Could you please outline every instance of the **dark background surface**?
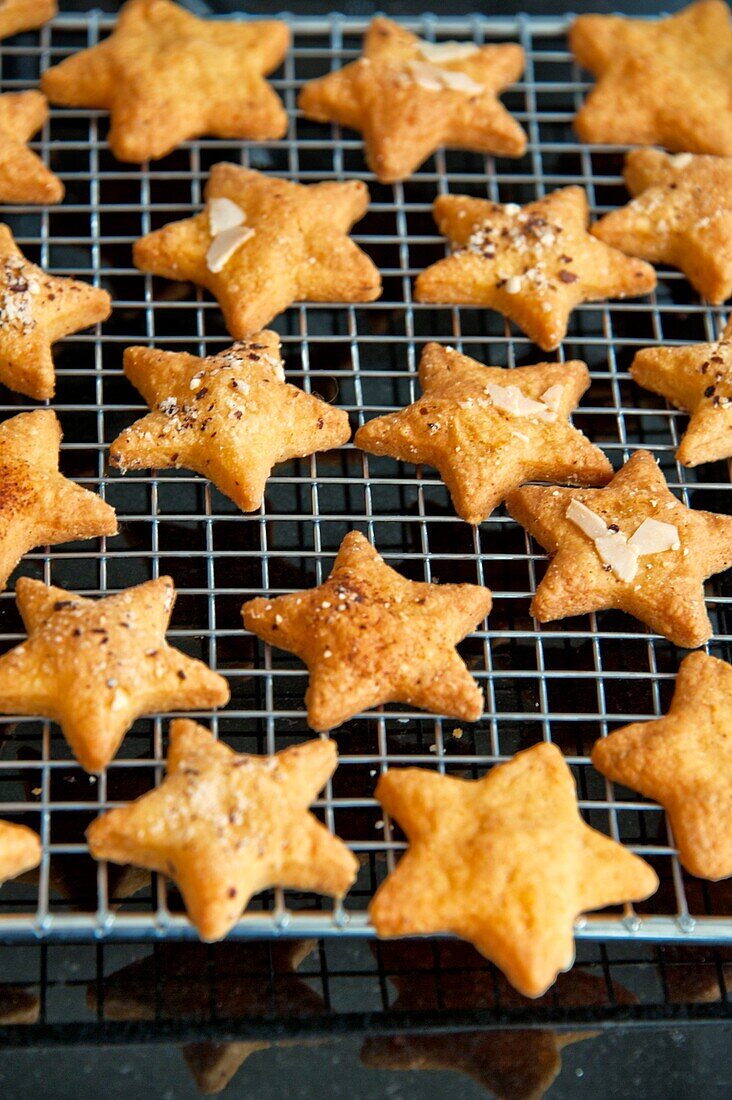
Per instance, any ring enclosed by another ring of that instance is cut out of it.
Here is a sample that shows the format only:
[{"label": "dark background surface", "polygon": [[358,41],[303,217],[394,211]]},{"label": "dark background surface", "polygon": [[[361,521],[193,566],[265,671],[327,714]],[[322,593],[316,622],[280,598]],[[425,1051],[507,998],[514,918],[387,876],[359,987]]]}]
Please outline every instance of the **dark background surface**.
[{"label": "dark background surface", "polygon": [[[550,1091],[551,1100],[634,1098],[645,1100],[673,1100],[730,1096],[729,1045],[732,1029],[724,1022],[697,1024],[669,1021],[649,1027],[613,1027],[563,1049],[561,1072]],[[307,1045],[274,1046],[251,1053],[224,1093],[229,1098],[337,1098],[409,1100],[421,1098],[475,1100],[490,1094],[466,1074],[432,1070],[390,1071],[365,1067],[360,1059],[363,1036],[351,1035]],[[0,1098],[53,1096],[54,1100],[155,1097],[176,1100],[199,1095],[177,1043],[149,1043],[131,1046],[95,1044],[86,1033],[85,1042],[49,1049],[0,1051]],[[215,0],[207,5],[194,0],[187,5],[194,11],[240,11],[271,16],[285,9],[300,14],[323,15],[323,2],[308,0],[282,5],[261,0],[244,5],[237,0]],[[424,12],[426,5],[417,0],[403,0],[399,3],[342,2],[341,12],[368,16],[380,10],[396,17]],[[67,1001],[57,1006],[57,1018],[77,1019],[73,980],[80,967],[78,949],[69,949],[60,965],[69,983],[64,988]],[[63,10],[118,10],[118,3],[62,0]],[[525,5],[497,0],[481,8],[484,15],[513,14]],[[342,1002],[342,1011],[358,1012],[373,1008],[355,988]],[[533,0],[530,15],[562,14],[566,7],[550,0]],[[475,5],[442,0],[436,14],[466,14]],[[614,11],[619,4],[599,0],[589,5],[575,5],[575,10]],[[626,13],[654,12],[652,5],[627,0],[621,5]],[[520,1100],[518,1091],[505,1092],[506,1100]],[[683,4],[670,2],[662,10],[675,11]],[[689,952],[685,957],[692,963],[697,956]],[[454,1041],[457,1050],[462,1039],[456,1034]]]}]

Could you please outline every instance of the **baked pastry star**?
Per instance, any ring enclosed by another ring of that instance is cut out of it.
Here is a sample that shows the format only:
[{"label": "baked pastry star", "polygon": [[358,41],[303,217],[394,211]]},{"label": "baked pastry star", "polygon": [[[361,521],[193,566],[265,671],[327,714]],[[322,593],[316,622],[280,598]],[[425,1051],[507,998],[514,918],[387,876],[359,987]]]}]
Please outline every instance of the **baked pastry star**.
[{"label": "baked pastry star", "polygon": [[510,491],[529,480],[566,482],[582,484],[605,484],[612,476],[612,467],[601,451],[569,423],[569,416],[590,384],[588,368],[581,362],[549,363],[510,369],[487,367],[451,348],[429,343],[423,351],[418,375],[425,394],[404,410],[371,420],[358,430],[354,444],[367,452],[415,463],[425,462],[436,467],[449,489],[457,512],[468,523],[477,524],[485,520]]},{"label": "baked pastry star", "polygon": [[694,156],[684,153],[671,156],[659,150],[642,149],[628,152],[623,174],[628,189],[635,198],[624,207],[608,213],[593,226],[592,233],[607,244],[656,263],[667,263],[682,270],[696,290],[714,304],[720,304],[732,295],[732,157]]},{"label": "baked pastry star", "polygon": [[700,0],[668,18],[652,21],[596,14],[579,16],[570,30],[570,48],[581,64],[599,78],[575,119],[575,127],[582,140],[595,143],[662,145],[670,149],[732,156],[732,27],[728,5],[722,0]]},{"label": "baked pastry star", "polygon": [[43,74],[40,87],[52,102],[66,106],[106,108],[111,112],[109,143],[118,160],[136,162],[161,158],[188,139],[206,134],[222,138],[265,140],[281,138],[287,130],[287,118],[281,100],[263,78],[281,64],[291,39],[286,23],[276,20],[247,22],[200,19],[170,0],[128,0],[120,11],[114,33],[99,44],[71,55]]},{"label": "baked pastry star", "polygon": [[609,778],[660,802],[667,810],[681,862],[693,874],[706,879],[717,880],[732,876],[732,753],[729,746],[732,733],[732,665],[701,652],[688,654],[680,666],[669,714],[657,720],[631,724],[596,742],[592,751],[592,761],[596,768]]},{"label": "baked pastry star", "polygon": [[[28,141],[44,124],[48,117],[48,106],[45,97],[37,90],[0,95],[0,202],[17,203],[50,204],[61,202],[64,196],[64,187],[61,181],[27,145]],[[0,16],[3,9],[0,5]]]},{"label": "baked pastry star", "polygon": [[121,469],[188,467],[209,478],[245,512],[261,506],[267,480],[275,464],[339,446],[351,437],[347,413],[284,381],[279,336],[266,330],[246,341],[208,358],[141,347],[126,348],[123,367],[128,378],[140,390],[153,411],[127,429],[110,446],[110,462]]},{"label": "baked pastry star", "polygon": [[598,241],[588,233],[589,213],[584,189],[571,185],[523,207],[458,195],[441,195],[434,201],[434,219],[455,250],[450,256],[428,267],[416,278],[415,297],[420,302],[482,306],[496,309],[514,322],[545,351],[556,349],[565,337],[571,311],[582,302],[647,294],[657,285],[654,268]]},{"label": "baked pastry star", "polygon": [[374,18],[366,34],[362,58],[305,85],[297,104],[306,117],[322,122],[336,122],[363,132],[367,162],[380,180],[387,183],[407,178],[441,145],[514,157],[523,156],[527,135],[498,99],[498,93],[520,78],[524,67],[524,52],[518,44],[478,46],[471,43],[427,43],[388,18]]},{"label": "baked pastry star", "polygon": [[111,312],[111,298],[105,290],[74,279],[50,275],[26,259],[16,244],[11,229],[0,223],[0,368],[0,381],[12,389],[39,400],[54,397],[55,377],[51,346],[57,340],[108,318]]},{"label": "baked pastry star", "polygon": [[114,510],[98,496],[64,477],[58,469],[62,432],[55,414],[51,409],[40,409],[30,413],[23,413],[0,423],[0,592],[4,589],[9,576],[24,554],[35,546],[117,534],[117,525]]},{"label": "baked pastry star", "polygon": [[7,881],[35,867],[40,863],[42,854],[42,846],[39,836],[28,827],[0,820],[0,885]]},{"label": "baked pastry star", "polygon": [[100,772],[111,762],[131,724],[144,713],[222,706],[231,696],[226,680],[198,660],[193,659],[166,644],[165,635],[176,599],[173,583],[170,577],[162,577],[95,601],[33,579],[20,578],[16,588],[17,604],[29,635],[26,641],[0,657],[0,713],[38,715],[58,721],[77,759],[88,772]]},{"label": "baked pastry star", "polygon": [[676,453],[677,458],[683,465],[691,467],[704,463],[732,457],[732,319],[718,341],[682,347],[655,347],[643,349],[636,353],[629,372],[638,384],[666,398],[675,406],[690,412],[690,420]]},{"label": "baked pastry star", "polygon": [[540,623],[610,608],[627,611],[680,647],[693,648],[703,644],[713,631],[704,604],[703,580],[732,566],[732,517],[687,508],[669,491],[664,477],[651,453],[637,450],[605,489],[556,489],[533,486],[521,487],[506,498],[509,512],[553,557],[534,597],[530,610]]},{"label": "baked pastry star", "polygon": [[379,937],[451,932],[469,941],[502,970],[511,984],[524,996],[539,997],[574,960],[573,924],[579,914],[613,904],[644,899],[654,893],[659,882],[653,869],[628,850],[585,824],[578,810],[575,782],[559,748],[546,742],[522,752],[475,782],[419,768],[391,769],[379,778],[375,796],[406,833],[410,848],[378,890],[368,911]]},{"label": "baked pastry star", "polygon": [[4,0],[0,7],[0,40],[21,32],[38,28],[54,17],[57,11],[56,0]]},{"label": "baked pastry star", "polygon": [[358,862],[350,850],[307,810],[338,766],[335,742],[316,740],[298,744],[271,756],[239,755],[191,720],[177,720],[171,723],[167,773],[164,783],[135,802],[102,815],[86,831],[92,857],[140,865],[170,876],[180,889],[189,917],[204,942],[222,939],[236,923],[253,894],[275,885],[341,897],[355,880]]},{"label": "baked pastry star", "polygon": [[310,681],[305,697],[309,726],[320,731],[335,728],[360,712],[383,703],[398,702],[475,722],[483,712],[483,694],[454,647],[488,615],[492,601],[489,589],[472,584],[446,585],[409,581],[387,565],[362,534],[351,530],[344,538],[329,578],[317,588],[274,598],[257,598],[244,603],[242,610],[245,627],[270,644],[294,653],[308,665]]},{"label": "baked pastry star", "polygon": [[[295,301],[373,301],[381,294],[381,279],[371,259],[347,236],[353,224],[365,215],[369,202],[369,191],[361,181],[331,182],[307,185],[272,177],[232,164],[223,163],[213,166],[205,191],[206,209],[193,217],[166,225],[135,242],[132,258],[140,270],[173,279],[191,281],[207,288],[219,301],[228,329],[237,340],[258,331]],[[223,210],[232,217],[232,224],[222,220],[219,213],[225,198]]]}]

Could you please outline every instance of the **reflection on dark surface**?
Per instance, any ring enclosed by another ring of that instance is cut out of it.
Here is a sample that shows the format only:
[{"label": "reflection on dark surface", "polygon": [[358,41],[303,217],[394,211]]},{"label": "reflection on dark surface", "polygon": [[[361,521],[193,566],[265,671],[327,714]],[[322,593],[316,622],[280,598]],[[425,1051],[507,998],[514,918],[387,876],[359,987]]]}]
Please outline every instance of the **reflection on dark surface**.
[{"label": "reflection on dark surface", "polygon": [[[408,1012],[460,1009],[500,1009],[534,1006],[555,1008],[635,1003],[637,997],[620,985],[576,968],[559,976],[555,985],[544,997],[531,1001],[517,993],[496,969],[487,965],[484,959],[469,945],[447,941],[438,945],[419,941],[377,943],[374,948],[398,994],[390,1010]],[[496,1029],[482,1031],[382,1036],[366,1039],[361,1052],[362,1061],[373,1068],[411,1070],[451,1070],[468,1076],[499,1100],[540,1100],[561,1070],[561,1050],[569,1044],[591,1038],[596,1032],[572,1032],[549,1029]]]},{"label": "reflection on dark surface", "polygon": [[[322,998],[294,973],[314,948],[315,940],[282,942],[222,943],[213,948],[203,944],[175,943],[161,945],[154,953],[87,986],[87,1003],[100,1019],[118,1021],[203,1020],[257,1017],[287,1018],[318,1015],[326,1009]],[[224,1043],[202,1042],[189,1044],[182,1048],[183,1055],[200,1091],[206,1095],[223,1090],[246,1059],[256,1051],[268,1048],[272,1044],[266,1040]]]}]

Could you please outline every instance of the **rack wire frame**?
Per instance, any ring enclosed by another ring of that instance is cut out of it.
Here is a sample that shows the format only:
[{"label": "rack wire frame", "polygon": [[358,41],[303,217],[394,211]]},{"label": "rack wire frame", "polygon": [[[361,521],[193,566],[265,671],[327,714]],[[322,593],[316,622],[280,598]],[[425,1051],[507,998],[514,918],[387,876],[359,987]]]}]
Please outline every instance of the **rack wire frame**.
[{"label": "rack wire frame", "polygon": [[[169,639],[227,676],[233,691],[229,708],[201,718],[239,751],[271,752],[308,737],[303,701],[306,673],[297,661],[244,634],[237,612],[244,599],[322,582],[347,528],[361,528],[390,562],[415,579],[487,583],[494,592],[494,612],[461,649],[487,695],[486,717],[463,732],[453,722],[395,706],[359,716],[337,732],[340,766],[316,807],[324,820],[362,858],[361,874],[345,905],[277,889],[258,897],[234,929],[232,937],[372,936],[365,906],[405,843],[372,796],[377,773],[406,763],[473,777],[531,743],[556,740],[575,774],[584,818],[655,863],[663,885],[645,905],[581,918],[576,927],[578,940],[732,943],[732,898],[725,885],[701,883],[682,872],[661,808],[598,777],[588,762],[591,742],[621,724],[662,714],[682,653],[628,617],[610,612],[541,627],[527,614],[546,556],[501,509],[477,529],[459,521],[436,474],[346,449],[278,467],[259,513],[243,516],[205,480],[181,471],[120,476],[107,465],[107,447],[118,431],[145,410],[120,370],[122,348],[136,342],[208,354],[230,343],[215,302],[202,292],[142,275],[131,264],[135,237],[200,208],[207,172],[215,161],[230,160],[299,180],[362,178],[369,183],[373,205],[352,236],[378,260],[385,281],[382,300],[358,305],[304,304],[293,307],[273,325],[282,335],[289,379],[347,408],[355,425],[416,398],[419,351],[431,338],[449,343],[484,362],[511,366],[545,357],[492,312],[413,302],[412,277],[446,251],[429,214],[435,194],[451,191],[522,203],[568,183],[586,187],[594,215],[623,203],[621,148],[577,144],[569,123],[589,85],[566,52],[566,19],[418,18],[403,22],[427,39],[519,40],[526,52],[526,75],[503,99],[529,131],[528,153],[519,162],[441,150],[408,181],[385,187],[365,169],[359,135],[309,123],[295,109],[297,91],[304,81],[357,57],[367,21],[334,15],[326,19],[289,18],[294,42],[274,82],[291,120],[285,140],[258,144],[198,139],[153,165],[119,165],[108,152],[104,111],[55,109],[34,147],[66,181],[64,205],[35,212],[9,206],[4,213],[25,253],[55,273],[77,276],[107,287],[115,300],[111,322],[59,345],[56,409],[63,426],[62,469],[116,505],[120,536],[30,553],[17,570],[86,594],[101,595],[170,571],[180,594]],[[83,774],[55,726],[10,715],[0,721],[0,816],[39,828],[45,850],[36,881],[8,883],[0,896],[0,939],[7,942],[178,939],[195,937],[174,890],[160,878],[144,883],[89,859],[82,830],[97,813],[147,790],[163,776],[166,722],[156,717],[136,723],[114,763],[96,780]],[[626,369],[637,347],[715,339],[725,312],[698,299],[678,272],[662,269],[657,292],[648,299],[588,304],[577,309],[559,357],[586,359],[594,383],[575,419],[618,466],[638,444],[653,450],[674,489],[687,504],[729,512],[731,481],[723,464],[685,471],[673,458],[683,427],[682,415],[633,385]],[[61,15],[39,32],[1,44],[2,91],[34,87],[42,69],[107,34],[113,18],[94,12],[87,16]],[[715,627],[708,651],[730,657],[730,581],[722,575],[707,584],[707,604]],[[11,584],[0,598],[0,649],[22,640]],[[38,406],[3,389],[1,417]]]}]

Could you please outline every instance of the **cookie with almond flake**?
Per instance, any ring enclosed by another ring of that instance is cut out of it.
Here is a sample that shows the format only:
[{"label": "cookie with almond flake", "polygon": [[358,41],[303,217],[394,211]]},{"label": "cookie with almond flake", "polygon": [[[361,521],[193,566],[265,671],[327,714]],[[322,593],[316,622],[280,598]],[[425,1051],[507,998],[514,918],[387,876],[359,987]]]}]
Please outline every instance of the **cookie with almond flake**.
[{"label": "cookie with almond flake", "polygon": [[679,268],[698,292],[714,304],[720,304],[732,296],[732,157],[697,156],[685,153],[672,156],[660,150],[644,149],[630,151],[626,156],[624,176],[628,189],[635,198],[626,206],[608,213],[593,226],[591,233],[607,244],[655,263],[666,263]]},{"label": "cookie with almond flake", "polygon": [[605,489],[565,489],[525,486],[510,494],[506,501],[509,512],[553,557],[532,601],[531,612],[541,623],[611,608],[627,611],[680,647],[694,648],[703,644],[713,632],[704,601],[704,580],[732,566],[732,517],[687,508],[669,491],[664,477],[651,453],[637,450]]},{"label": "cookie with almond flake", "polygon": [[440,145],[512,157],[522,157],[526,147],[526,133],[498,100],[498,94],[522,75],[525,55],[519,44],[478,45],[471,42],[427,43],[388,18],[375,17],[365,36],[363,57],[318,79],[306,83],[297,104],[305,116],[321,122],[335,122],[363,132],[366,159],[380,181],[390,183],[409,177]]},{"label": "cookie with almond flake", "polygon": [[354,444],[370,454],[387,455],[412,463],[429,463],[437,468],[450,491],[456,511],[468,523],[477,524],[485,520],[509,492],[525,482],[534,480],[604,485],[613,475],[609,460],[568,419],[591,382],[584,362],[546,363],[512,369],[486,367],[453,349],[430,343],[423,350],[419,373],[424,395],[404,410],[371,420],[357,431]]},{"label": "cookie with almond flake", "polygon": [[40,27],[54,17],[57,12],[57,5],[56,0],[4,0],[0,5],[0,39]]},{"label": "cookie with almond flake", "polygon": [[415,296],[419,302],[481,306],[499,311],[515,323],[545,352],[557,348],[566,335],[570,314],[579,303],[610,298],[633,297],[649,293],[657,285],[653,267],[599,241],[588,232],[589,212],[584,189],[571,185],[523,207],[459,195],[439,195],[432,210],[439,229],[450,241],[453,254],[428,267],[416,279]]},{"label": "cookie with almond flake", "polygon": [[9,203],[53,204],[61,202],[64,196],[64,184],[27,145],[30,139],[48,120],[48,106],[45,97],[38,91],[32,90],[25,92],[0,94],[0,202]]},{"label": "cookie with almond flake", "polygon": [[244,511],[253,511],[261,505],[269,475],[276,464],[340,446],[351,437],[348,413],[285,381],[278,334],[266,330],[216,355],[205,358],[143,347],[125,349],[123,370],[147,400],[152,412],[123,431],[110,447],[110,463],[122,469],[188,467],[209,478]]},{"label": "cookie with almond flake", "polygon": [[369,205],[369,192],[363,181],[331,181],[307,185],[270,176],[235,164],[221,163],[213,167],[205,190],[206,208],[195,216],[168,224],[134,242],[133,261],[140,270],[175,280],[189,280],[208,289],[218,299],[229,331],[237,340],[253,334],[296,301],[373,301],[381,295],[381,278],[374,263],[348,236],[353,224],[363,217]]},{"label": "cookie with almond flake", "polygon": [[111,297],[105,290],[74,279],[47,274],[43,269],[27,260],[18,247],[8,226],[0,223],[0,377],[0,381],[12,389],[38,400],[53,398],[55,390],[55,375],[51,347],[59,339],[107,319],[111,312]]},{"label": "cookie with almond flake", "polygon": [[14,824],[6,821],[0,821],[0,884],[36,867],[40,862],[42,854],[42,847],[40,837],[26,826]]},{"label": "cookie with almond flake", "polygon": [[290,41],[289,27],[281,20],[250,21],[202,19],[169,0],[130,0],[121,7],[114,33],[96,45],[73,54],[42,73],[41,88],[53,103],[74,107],[104,108],[111,112],[109,141],[113,154],[121,161],[140,162],[165,156],[186,140],[208,134],[223,138],[266,140],[281,138],[287,130],[287,117],[283,104],[264,77],[281,65]]},{"label": "cookie with almond flake", "polygon": [[636,353],[630,369],[631,376],[640,385],[668,399],[673,405],[690,413],[690,420],[676,452],[678,460],[687,467],[732,457],[732,319],[717,342],[678,347],[654,347],[642,349]]}]

